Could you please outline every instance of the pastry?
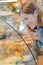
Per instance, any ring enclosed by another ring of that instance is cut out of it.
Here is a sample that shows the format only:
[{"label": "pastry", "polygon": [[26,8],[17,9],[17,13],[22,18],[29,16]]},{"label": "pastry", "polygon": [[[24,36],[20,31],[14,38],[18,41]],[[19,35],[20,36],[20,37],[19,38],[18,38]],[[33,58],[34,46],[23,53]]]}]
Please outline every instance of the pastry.
[{"label": "pastry", "polygon": [[23,46],[19,46],[18,50],[21,51],[25,51],[25,47]]},{"label": "pastry", "polygon": [[21,52],[17,51],[17,53],[16,51],[14,55],[19,57],[23,57],[23,54]]},{"label": "pastry", "polygon": [[0,33],[4,33],[6,30],[6,28],[2,28],[4,29],[0,29]]},{"label": "pastry", "polygon": [[18,50],[19,45],[17,44],[13,44],[13,43],[9,45],[9,49],[10,48],[13,50]]},{"label": "pastry", "polygon": [[3,59],[7,57],[7,51],[6,53],[7,47],[7,46],[4,42],[4,40],[0,40],[0,59]]}]

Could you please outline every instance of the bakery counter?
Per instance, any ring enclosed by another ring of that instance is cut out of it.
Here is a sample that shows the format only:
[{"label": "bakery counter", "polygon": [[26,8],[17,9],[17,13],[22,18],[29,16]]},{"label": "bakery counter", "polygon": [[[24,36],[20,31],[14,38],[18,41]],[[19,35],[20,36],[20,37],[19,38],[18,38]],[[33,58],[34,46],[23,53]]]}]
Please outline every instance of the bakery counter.
[{"label": "bakery counter", "polygon": [[[31,47],[31,50],[33,53],[34,54],[36,60],[37,59],[37,55],[34,49],[35,48],[35,45],[34,44],[35,44],[35,42],[34,39],[32,38],[32,36],[24,34],[20,36],[22,36],[22,38],[19,37],[19,35],[17,35],[17,33],[14,32],[14,31],[11,31],[9,30],[9,31],[7,31],[8,29],[5,29],[5,28],[4,29],[3,28],[2,29],[0,29],[0,36],[2,32],[2,34],[5,34],[7,37],[6,38],[2,38],[0,39],[0,63],[1,65],[9,65],[10,64],[10,65],[12,64],[13,65],[15,64],[15,65],[19,65],[20,64],[20,65],[27,65],[30,64],[31,65],[31,64],[34,64],[35,65],[35,62],[34,60],[33,57],[28,47]],[[24,38],[25,42],[23,41]],[[27,47],[28,44],[28,47]],[[12,29],[10,28],[10,29]],[[3,37],[3,35],[2,36]],[[25,43],[25,42],[27,42]],[[9,31],[10,31],[10,32]],[[23,38],[23,39],[22,38]]]}]

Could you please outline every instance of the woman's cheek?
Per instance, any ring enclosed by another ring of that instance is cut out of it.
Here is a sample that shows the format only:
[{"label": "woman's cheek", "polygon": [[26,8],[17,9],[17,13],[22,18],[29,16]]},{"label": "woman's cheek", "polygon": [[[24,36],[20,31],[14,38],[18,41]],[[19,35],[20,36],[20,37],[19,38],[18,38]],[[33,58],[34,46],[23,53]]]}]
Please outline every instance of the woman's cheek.
[{"label": "woman's cheek", "polygon": [[25,21],[26,24],[28,24],[28,21]]},{"label": "woman's cheek", "polygon": [[29,20],[27,24],[32,25],[32,22],[30,21]]}]

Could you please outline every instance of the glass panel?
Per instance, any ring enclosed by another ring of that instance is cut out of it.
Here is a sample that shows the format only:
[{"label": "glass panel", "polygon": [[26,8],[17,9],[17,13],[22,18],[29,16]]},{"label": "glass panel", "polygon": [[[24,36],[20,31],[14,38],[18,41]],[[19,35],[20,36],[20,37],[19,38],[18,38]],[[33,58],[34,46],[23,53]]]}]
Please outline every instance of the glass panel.
[{"label": "glass panel", "polygon": [[[26,33],[21,33],[19,32],[20,22],[23,22],[23,20],[21,21],[18,17],[12,18],[13,14],[12,15],[8,15],[4,16],[6,15],[0,16],[0,65],[11,65],[9,64],[16,65],[20,65],[18,64],[27,65],[35,65],[36,62],[37,64],[37,55],[35,51],[35,45],[34,45],[35,43],[34,38],[33,40],[32,36],[24,34]],[[6,8],[5,7],[5,9],[6,9]]]}]

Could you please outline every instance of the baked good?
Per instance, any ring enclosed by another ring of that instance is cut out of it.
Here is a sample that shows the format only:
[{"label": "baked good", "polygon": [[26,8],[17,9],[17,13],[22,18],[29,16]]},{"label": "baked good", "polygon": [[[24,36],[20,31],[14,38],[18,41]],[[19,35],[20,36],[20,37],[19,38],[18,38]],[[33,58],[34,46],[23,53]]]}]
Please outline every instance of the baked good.
[{"label": "baked good", "polygon": [[14,55],[19,57],[23,57],[23,54],[21,52],[17,51],[17,53],[16,51]]},{"label": "baked good", "polygon": [[0,59],[3,59],[7,57],[7,51],[6,53],[7,47],[7,46],[4,41],[5,40],[0,40]]}]

